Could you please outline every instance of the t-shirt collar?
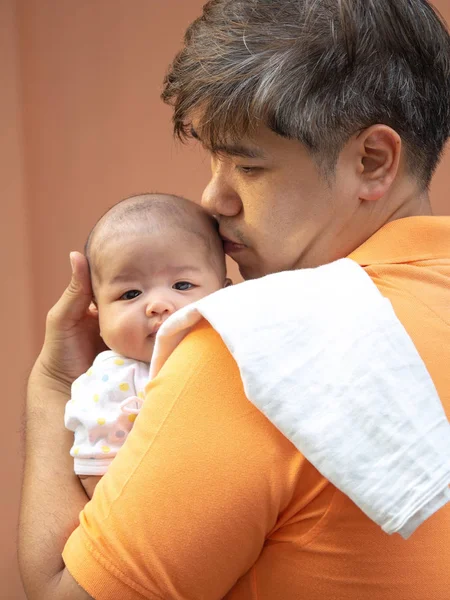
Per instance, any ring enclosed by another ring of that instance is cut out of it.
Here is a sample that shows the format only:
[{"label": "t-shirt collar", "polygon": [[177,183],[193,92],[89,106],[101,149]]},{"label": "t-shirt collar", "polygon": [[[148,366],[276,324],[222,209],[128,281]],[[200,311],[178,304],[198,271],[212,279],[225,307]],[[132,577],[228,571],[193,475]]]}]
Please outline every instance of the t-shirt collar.
[{"label": "t-shirt collar", "polygon": [[390,264],[414,262],[421,260],[444,258],[450,259],[450,216],[414,216],[396,220],[386,224],[371,237],[353,252],[348,257],[362,266],[377,264]]}]

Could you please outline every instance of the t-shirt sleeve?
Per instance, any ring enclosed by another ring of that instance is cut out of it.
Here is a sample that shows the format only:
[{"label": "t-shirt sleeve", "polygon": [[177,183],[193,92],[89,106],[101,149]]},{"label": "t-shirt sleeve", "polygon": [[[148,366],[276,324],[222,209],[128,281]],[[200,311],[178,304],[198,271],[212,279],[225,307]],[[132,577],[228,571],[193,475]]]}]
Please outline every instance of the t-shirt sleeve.
[{"label": "t-shirt sleeve", "polygon": [[97,600],[157,598],[185,599],[190,598],[222,598],[255,563],[264,545],[265,540],[292,496],[291,474],[299,469],[301,458],[292,445],[246,398],[237,366],[218,335],[206,322],[202,322],[177,348],[154,381],[149,384],[144,405],[126,442],[80,516],[80,525],[68,539],[63,556],[67,568],[80,585]]}]

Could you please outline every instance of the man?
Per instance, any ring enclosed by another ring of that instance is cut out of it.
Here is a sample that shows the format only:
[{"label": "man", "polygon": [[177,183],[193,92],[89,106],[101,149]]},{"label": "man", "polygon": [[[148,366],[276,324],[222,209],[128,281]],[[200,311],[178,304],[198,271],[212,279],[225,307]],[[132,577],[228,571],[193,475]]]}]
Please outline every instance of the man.
[{"label": "man", "polygon": [[[168,74],[163,98],[173,103],[176,133],[196,136],[211,152],[212,175],[202,202],[217,217],[227,252],[236,260],[245,279],[285,270],[319,266],[347,255],[364,268],[391,305],[423,358],[448,416],[450,409],[450,386],[448,328],[450,321],[450,219],[431,216],[427,188],[449,133],[450,99],[450,45],[448,32],[425,0],[212,0],[186,34],[185,45]],[[385,535],[349,499],[321,476],[273,425],[246,400],[237,366],[216,332],[204,321],[180,344],[156,380],[132,433],[88,506],[81,486],[71,472],[71,459],[63,460],[46,441],[51,431],[54,446],[69,448],[71,438],[60,426],[69,383],[93,361],[96,322],[86,311],[92,297],[85,261],[75,253],[71,285],[49,315],[46,342],[31,377],[28,402],[27,453],[21,524],[21,566],[29,598],[223,598],[370,600],[425,598],[444,600],[450,587],[450,512],[448,504],[424,524],[408,541]]]}]

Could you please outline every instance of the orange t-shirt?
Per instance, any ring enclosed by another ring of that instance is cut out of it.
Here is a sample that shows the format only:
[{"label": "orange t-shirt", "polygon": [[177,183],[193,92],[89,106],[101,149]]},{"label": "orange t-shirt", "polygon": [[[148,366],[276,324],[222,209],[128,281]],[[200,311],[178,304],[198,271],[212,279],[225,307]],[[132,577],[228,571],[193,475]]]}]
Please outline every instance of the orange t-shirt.
[{"label": "orange t-shirt", "polygon": [[[148,395],[131,435],[97,488],[94,498],[81,513],[81,522],[68,541],[62,556],[70,573],[96,600],[157,598],[161,599],[304,600],[448,600],[450,596],[450,504],[434,515],[407,542],[397,535],[389,536],[367,518],[348,498],[331,485],[245,397],[237,366],[216,332],[204,320],[177,348],[156,379],[148,387]],[[414,217],[389,223],[350,256],[367,270],[384,296],[388,297],[426,364],[449,416],[450,410],[450,217]]]}]

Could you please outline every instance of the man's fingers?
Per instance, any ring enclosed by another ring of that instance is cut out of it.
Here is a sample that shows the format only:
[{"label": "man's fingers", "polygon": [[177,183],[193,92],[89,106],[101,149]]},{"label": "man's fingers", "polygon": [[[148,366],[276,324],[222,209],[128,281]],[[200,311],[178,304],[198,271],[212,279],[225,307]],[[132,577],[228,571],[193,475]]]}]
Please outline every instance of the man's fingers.
[{"label": "man's fingers", "polygon": [[73,252],[69,255],[72,268],[72,276],[69,284],[59,300],[50,311],[48,317],[50,321],[56,322],[64,327],[69,327],[84,318],[92,300],[92,289],[90,279],[88,264],[85,256],[78,252]]}]

